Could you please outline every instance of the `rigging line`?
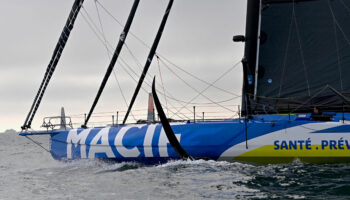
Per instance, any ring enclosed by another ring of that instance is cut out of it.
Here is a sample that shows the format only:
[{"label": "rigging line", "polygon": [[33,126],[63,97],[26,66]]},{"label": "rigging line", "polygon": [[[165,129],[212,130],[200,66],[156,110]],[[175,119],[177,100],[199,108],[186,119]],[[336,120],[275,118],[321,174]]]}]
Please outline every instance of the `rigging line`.
[{"label": "rigging line", "polygon": [[126,42],[125,45],[125,46],[127,50],[133,59],[140,70],[142,70],[142,64],[140,62],[133,53],[127,44]]},{"label": "rigging line", "polygon": [[[106,49],[107,55],[110,61],[111,58],[109,50],[107,44],[108,43],[106,38],[102,22],[100,15],[99,9],[98,9],[97,5],[96,0],[94,1],[97,14],[100,27],[102,35],[102,37],[104,41],[104,45]],[[88,14],[86,10],[85,12]],[[85,8],[84,9],[85,11]],[[114,70],[113,71],[114,73]]]},{"label": "rigging line", "polygon": [[[152,77],[150,74],[146,74],[145,80],[146,78],[145,83],[150,87],[151,87]],[[127,48],[129,51],[129,52],[137,64],[140,64],[140,62],[128,47],[127,44],[125,44]],[[157,92],[166,98],[168,94],[169,95],[171,96],[171,94],[162,93],[158,90]],[[122,60],[125,64],[129,66],[129,70],[130,68],[136,76],[138,76],[136,72],[133,70],[132,69],[126,62]],[[161,86],[164,87],[158,83],[155,83],[159,86]],[[138,68],[141,69],[142,71],[142,68]],[[157,54],[154,55],[157,56]],[[147,82],[148,80],[148,84]]]},{"label": "rigging line", "polygon": [[146,63],[143,70],[140,78],[132,98],[127,112],[123,120],[123,123],[124,125],[128,117],[130,110],[131,110],[134,103],[141,87],[145,77],[150,66],[155,53],[159,43],[166,24],[169,14],[173,4],[174,0],[169,0],[169,2],[159,28],[155,38],[154,42],[147,58]]},{"label": "rigging line", "polygon": [[[140,66],[141,64],[134,54],[132,52],[128,46],[127,45],[126,43],[125,45],[129,52],[132,57],[137,65],[139,66],[139,70],[140,69],[142,70],[142,68],[140,68],[141,66]],[[151,75],[150,74],[146,74],[145,80],[146,78],[145,82],[150,88],[151,86],[151,84],[149,83],[147,83],[147,81],[152,82],[149,80],[151,77]],[[164,87],[165,86],[161,85],[163,89],[164,93],[160,93],[166,100],[166,94],[164,88]],[[137,73],[128,65],[129,67],[133,72],[137,77]],[[122,61],[126,64],[128,64],[124,61]],[[157,83],[155,83],[159,85],[161,84]],[[147,79],[148,77],[148,81]],[[167,103],[166,104],[167,106]]]},{"label": "rigging line", "polygon": [[[167,96],[167,97],[176,101],[177,101],[187,104],[200,104],[204,105],[209,104],[217,104],[227,102],[241,97],[241,95],[234,97],[227,100],[216,102],[212,101],[212,103],[202,103],[190,101],[184,101],[171,97]],[[228,72],[232,71],[233,69],[237,67],[239,63],[236,63],[232,68],[227,71]],[[162,61],[162,59],[159,60],[169,69],[171,68],[166,64],[166,63]],[[214,84],[216,84],[214,83],[220,80],[217,80],[215,81],[211,84],[210,84],[209,83],[209,87],[211,87],[210,85]],[[223,74],[220,79],[226,75],[227,74]],[[162,94],[161,92],[157,91],[158,93]],[[176,75],[176,74],[174,71],[173,73]]]},{"label": "rigging line", "polygon": [[[118,62],[118,63],[122,68],[132,79],[133,80],[137,83],[137,80],[132,76],[128,70],[126,70],[126,69],[122,63],[120,62]],[[145,93],[148,94],[148,92],[144,87],[144,85],[142,88]],[[126,64],[127,67],[132,71],[134,70],[130,69],[130,66],[127,65],[127,63],[123,63]],[[177,115],[179,118],[183,119],[181,116]],[[148,86],[149,86],[147,82],[145,82]]]},{"label": "rigging line", "polygon": [[289,27],[289,31],[288,38],[286,46],[285,54],[283,64],[282,72],[280,82],[279,97],[281,96],[282,87],[285,71],[286,64],[288,55],[288,51],[290,43],[292,29],[293,21],[293,12],[291,18],[291,19]]},{"label": "rigging line", "polygon": [[[83,11],[86,13],[87,17],[82,13],[83,17],[85,21],[98,39],[104,46],[105,47],[107,52],[107,55],[110,59],[110,55],[114,54],[113,53],[112,51],[113,47],[111,43],[106,39],[103,29],[102,23],[100,19],[99,18],[100,26],[101,31],[99,29],[92,19],[90,15],[84,7],[83,6]],[[99,13],[98,14],[99,16]],[[113,69],[114,71],[114,68]]]},{"label": "rigging line", "polygon": [[[88,25],[90,29],[101,43],[102,44],[104,45],[110,55],[113,54],[111,49],[113,49],[112,45],[107,41],[107,43],[104,42],[103,35],[98,28],[96,28],[97,26],[92,20],[89,16],[89,15],[90,14],[86,13],[87,17],[83,14],[85,13],[81,13],[82,16],[84,20]],[[86,12],[86,10],[84,11]]]},{"label": "rigging line", "polygon": [[[84,17],[86,16],[82,13],[83,18],[86,22],[95,35],[105,47],[107,51],[108,56],[110,59],[110,54],[112,54],[111,50],[110,49],[112,45],[106,40],[105,39],[104,34],[100,32],[100,34],[96,31],[97,27],[92,20],[86,9],[83,6],[83,9],[88,17]],[[128,104],[127,102],[124,94],[121,87],[118,79],[116,75],[115,69],[112,70],[113,74],[113,75],[117,83],[118,87],[120,91],[124,101],[128,108]],[[136,119],[133,114],[131,114],[133,118],[133,119],[137,120]],[[102,35],[102,38],[104,39],[101,39],[100,35]],[[108,46],[109,44],[109,48]]]},{"label": "rigging line", "polygon": [[315,97],[320,94],[324,91],[330,87],[327,85],[326,86],[322,88],[316,93],[305,102],[302,104],[298,106],[289,113],[294,113],[296,111],[300,108],[304,106],[309,102]]},{"label": "rigging line", "polygon": [[[124,65],[127,66],[128,69],[133,72],[136,77],[137,75],[137,74],[126,62],[121,59],[121,60],[124,64],[123,66],[122,64],[119,60],[118,63],[119,64],[120,64],[123,69],[132,79],[133,80],[137,83],[137,81],[124,66]],[[142,87],[143,91],[147,94],[148,94],[148,92],[144,87],[143,85]],[[145,83],[147,86],[151,87],[151,86],[146,80]],[[168,98],[173,98],[173,99],[177,100],[170,95],[170,97],[168,95]],[[163,94],[160,91],[157,91],[157,92],[162,94],[162,95],[164,95],[166,94]],[[178,115],[176,116],[180,117],[182,120],[183,118]],[[173,105],[169,103],[170,105],[174,107]],[[186,119],[187,117],[188,119],[188,117],[184,115]]]},{"label": "rigging line", "polygon": [[[192,104],[190,103],[192,102],[182,102],[186,104],[187,105],[179,104],[183,107],[179,107],[182,108],[186,107],[186,109],[189,110],[186,106],[189,104]],[[159,62],[160,58],[156,55],[158,63],[159,66],[158,67],[160,71],[160,65]],[[168,96],[164,95],[164,97],[166,101],[167,103],[167,101],[166,97]],[[162,79],[161,72],[160,72],[161,80],[164,81]],[[229,99],[228,101],[235,99],[237,98],[231,98],[233,99]],[[227,102],[227,100],[223,101],[221,102]],[[198,103],[192,103],[193,104],[200,104]],[[165,91],[164,89],[164,93],[165,95]],[[218,103],[220,102],[215,102]]]},{"label": "rigging line", "polygon": [[[112,48],[112,46],[107,40],[105,44],[103,40],[103,39],[101,39],[100,35],[104,35],[100,32],[99,33],[95,30],[98,29],[96,25],[92,20],[91,17],[85,17],[86,16],[82,13],[84,19],[89,26],[92,31],[94,32],[95,36],[99,39],[102,44],[104,44],[109,54],[112,54],[111,50]],[[120,57],[119,59],[126,65],[127,65],[130,70],[136,75],[138,74],[127,64],[127,63],[124,59]],[[87,16],[89,16],[89,15],[85,9],[83,10],[86,12]],[[117,63],[121,64],[119,60],[118,59]],[[113,70],[114,74],[115,74],[114,68]],[[134,77],[130,75],[130,74],[128,75],[132,77]],[[126,46],[126,43],[123,44]],[[101,37],[103,38],[103,36]]]},{"label": "rigging line", "polygon": [[341,27],[334,14],[333,8],[332,8],[330,4],[329,3],[329,7],[334,21],[338,27],[340,31],[341,31],[345,39],[350,46],[350,41],[348,37],[347,37],[345,32],[344,31]]},{"label": "rigging line", "polygon": [[[125,44],[125,45],[130,55],[131,55],[139,69],[142,70],[142,64],[140,62],[133,53],[126,43]],[[146,74],[145,79],[146,79],[145,81],[146,83],[146,80],[150,82],[149,83],[153,82],[152,81],[152,76],[150,74]],[[137,76],[138,76],[137,73],[133,73]],[[161,84],[157,83],[155,84],[159,85]],[[151,88],[151,84],[148,84],[150,86]]]},{"label": "rigging line", "polygon": [[[118,63],[122,68],[132,79],[133,80],[137,83],[137,81],[130,73],[124,66],[121,62],[118,62]],[[148,92],[144,87],[144,85],[142,88],[145,93],[148,94]],[[180,119],[184,119],[182,117],[176,114]],[[146,85],[150,86],[149,83],[145,82]],[[190,119],[188,117],[184,115],[185,117],[186,118]],[[130,69],[128,65],[126,64],[128,67]],[[173,104],[168,103],[171,105]]]},{"label": "rigging line", "polygon": [[[82,14],[83,18],[100,42],[105,46],[107,51],[108,57],[112,54],[111,50],[112,46],[106,39],[106,44],[100,36],[101,35],[103,34],[101,32],[99,33],[96,31],[97,27],[92,20],[91,17],[86,17],[83,12]],[[116,74],[115,69],[112,70],[113,74],[113,75],[117,83],[118,87],[127,106],[128,108],[128,104],[127,102],[124,94],[122,90],[122,89],[119,84],[120,84],[117,78]],[[89,16],[88,11],[87,13],[86,9],[83,9],[86,13],[87,16]],[[136,119],[133,114],[131,114],[133,118],[133,119],[137,120]]]},{"label": "rigging line", "polygon": [[[129,70],[136,76],[138,76],[138,75],[132,67],[122,58],[120,58],[120,59]],[[136,57],[129,48],[126,43],[124,44],[125,46],[129,51],[132,56],[135,60],[136,64],[140,64],[140,63]],[[149,80],[145,81],[145,83],[151,88],[151,84],[150,83],[146,83],[148,81],[152,82]],[[148,74],[146,75],[146,79],[147,77],[149,78],[152,76]],[[139,67],[139,69],[143,70],[142,69],[142,68]],[[120,61],[117,62],[120,63]],[[131,76],[130,73],[129,76]],[[133,79],[135,80],[134,77]],[[164,95],[163,93],[162,95]]]},{"label": "rigging line", "polygon": [[[85,16],[83,12],[82,15],[84,16],[84,20],[85,20],[89,27],[94,33],[98,38],[102,44],[103,44],[106,48],[108,44],[109,46],[109,48],[113,49],[112,45],[109,44],[105,38],[105,36],[103,30],[104,29],[100,30],[102,28],[99,28],[93,20],[89,13],[88,12],[85,8],[86,7],[82,7],[83,11],[85,12],[86,16]],[[107,50],[110,52],[110,49]]]},{"label": "rigging line", "polygon": [[[160,77],[163,90],[163,93],[166,94],[163,80],[161,70],[160,68],[159,57],[156,55],[158,67],[158,69]],[[166,104],[167,115],[169,115],[168,110],[169,110],[168,108],[168,104],[167,99],[165,94],[164,97]]]},{"label": "rigging line", "polygon": [[[116,22],[122,27],[124,27],[124,26],[115,16],[114,18],[114,14],[113,16],[110,11],[107,11],[109,10],[105,8],[99,1],[100,0],[95,0],[108,15]],[[130,30],[130,35],[131,35],[142,44],[149,49],[151,48],[150,46],[145,43],[145,42],[132,32]]]},{"label": "rigging line", "polygon": [[[209,98],[203,94],[203,93],[211,87],[211,85],[210,85],[200,92],[189,84],[183,79],[176,74],[170,67],[165,64],[167,63],[162,62],[162,59],[159,60],[168,68],[169,72],[170,71],[177,77],[181,80],[187,85],[198,93],[198,94],[189,101],[184,107],[185,107],[190,103],[197,98],[197,97],[202,96],[212,102],[212,103],[217,105],[227,110],[232,111],[232,110],[223,106],[219,104],[217,104]],[[232,67],[228,70],[212,83],[212,85],[214,84],[231,71],[236,67],[237,67],[239,63],[238,63],[233,67]],[[179,112],[183,109],[179,109],[178,112]]]},{"label": "rigging line", "polygon": [[[162,92],[158,90],[157,92],[168,98],[173,100],[179,103],[182,107],[182,108],[185,107],[185,109],[191,112],[191,110],[183,105],[181,102],[186,104],[190,104],[190,103],[174,98],[171,94],[167,95],[162,93]],[[137,76],[136,72],[121,58],[122,59],[120,59],[129,70],[132,71],[135,76]],[[123,70],[127,72],[130,77],[136,82],[137,82],[135,78],[128,72],[124,66],[122,66]],[[219,103],[224,103],[235,99],[240,97],[235,97],[233,98],[219,102],[215,102],[216,104]],[[145,89],[143,85],[142,88],[145,92],[146,94],[148,93],[146,89]],[[206,105],[210,103],[191,103],[194,104],[204,104]],[[146,81],[145,80],[145,84],[150,87],[151,87],[149,83]],[[184,115],[186,118],[190,119],[190,118]],[[174,107],[173,105],[169,103],[170,105]],[[120,64],[121,64],[119,60],[118,62]],[[177,113],[176,114],[178,117]]]},{"label": "rigging line", "polygon": [[301,56],[304,69],[304,73],[307,85],[308,91],[309,96],[311,96],[309,83],[307,71],[304,55],[302,46],[301,41],[300,34],[297,21],[295,11],[295,0],[293,0],[293,17],[296,27],[297,36],[300,48],[300,54]]},{"label": "rigging line", "polygon": [[[95,0],[95,6],[97,13],[100,26],[102,35],[105,43],[105,47],[107,52],[108,58],[111,59],[110,53],[111,55],[111,53],[107,45],[108,44],[110,44],[107,40],[105,35],[101,19],[99,10],[96,1],[98,0]],[[117,83],[117,85],[124,101],[125,104],[128,108],[128,104],[127,102],[123,91],[119,81],[116,74],[115,69],[113,69],[112,72],[115,79]],[[136,120],[135,116],[131,113],[132,118],[136,121]]]},{"label": "rigging line", "polygon": [[[104,44],[103,39],[98,35],[101,35],[101,33],[97,34],[99,33],[94,29],[98,29],[96,23],[95,25],[90,16],[90,23],[87,17],[82,13],[84,19],[87,23],[92,31],[94,32],[96,37],[99,39],[102,44]],[[167,95],[162,93],[163,92],[158,91],[160,94],[165,95],[169,98],[177,102],[181,105],[184,106],[179,102],[186,103],[188,102],[186,102],[175,98],[170,94],[169,94],[170,96]],[[120,59],[137,77],[137,74],[127,63],[124,59],[120,57]],[[218,103],[222,103],[230,101],[235,99],[237,98],[233,98],[231,99],[226,100],[219,102],[215,102]],[[212,104],[210,103],[199,103],[193,102],[193,104]],[[136,81],[130,73],[128,73],[129,76],[135,81]],[[110,48],[112,48],[110,42],[109,44],[107,40],[107,46],[108,44]],[[149,87],[151,87],[149,83],[145,82]],[[85,8],[85,11],[88,16],[89,15],[86,10]],[[184,117],[190,119],[190,118],[184,115]],[[179,117],[182,118],[179,115],[175,114]],[[147,93],[147,92],[144,88],[145,93]],[[185,108],[190,111],[187,107]],[[120,64],[121,64],[119,60],[118,62]],[[172,107],[173,105],[169,103]],[[111,53],[110,49],[109,52],[110,53]],[[133,118],[136,120],[134,116]],[[125,67],[124,70],[126,70]],[[90,24],[92,23],[93,25]],[[113,71],[114,73],[114,70]]]},{"label": "rigging line", "polygon": [[[89,22],[89,17],[87,17],[83,14],[85,13],[81,13],[82,16],[84,20],[88,25],[91,30],[92,30],[94,34],[101,43],[106,47],[107,45],[111,45],[109,43],[105,44],[103,38],[100,37],[101,33],[99,33],[95,30],[97,29],[93,27],[96,26],[93,22]],[[110,48],[107,48],[109,53],[112,54],[111,50],[109,49],[112,47],[108,47]],[[88,13],[87,16],[89,16]]]},{"label": "rigging line", "polygon": [[[106,48],[109,54],[112,54],[111,50],[112,46],[106,39],[106,44],[101,37],[103,38],[103,34],[101,31],[97,32],[96,29],[98,29],[96,24],[93,21],[88,13],[86,9],[84,9],[85,12],[88,17],[83,16],[85,21],[87,22],[90,28],[95,34],[95,35]],[[124,101],[128,108],[128,106],[129,106],[127,102],[124,94],[121,87],[116,75],[115,70],[116,69],[113,69],[113,73],[114,77],[117,82],[119,89],[122,94]],[[122,57],[118,58],[137,76],[137,74],[127,63]],[[135,116],[132,116],[135,121],[137,121],[136,120]],[[133,76],[130,75],[130,73],[128,73],[130,77],[132,77],[134,80]],[[117,61],[120,65],[121,64],[119,60]],[[123,44],[126,45],[126,43]],[[101,34],[102,36],[100,36]],[[125,68],[124,69],[125,71]]]},{"label": "rigging line", "polygon": [[[121,93],[123,99],[126,106],[127,107],[129,106],[125,96],[121,87],[120,83],[114,70],[113,69],[113,74],[115,78],[115,79],[117,82],[117,84]],[[136,119],[133,113],[130,113],[130,114],[135,121],[136,121]]]},{"label": "rigging line", "polygon": [[[135,70],[122,58],[120,58],[121,62],[126,66],[127,66],[127,68],[131,71],[134,76],[135,74],[135,77],[138,77],[137,71],[136,73]],[[148,81],[147,78],[145,82],[150,88],[152,86],[148,83],[146,82]],[[135,80],[136,80],[133,76],[131,77]],[[150,74],[147,74],[148,76],[145,77],[149,77],[149,75]],[[120,63],[120,61],[117,62]],[[129,76],[131,76],[130,73]],[[136,82],[137,84],[137,81]]]},{"label": "rigging line", "polygon": [[344,38],[347,42],[350,46],[350,41],[348,37],[347,37],[345,32],[344,31],[341,27],[339,23],[335,17],[334,12],[331,6],[329,5],[330,10],[334,21],[336,25],[337,25],[339,29],[342,33],[344,37]]},{"label": "rigging line", "polygon": [[345,3],[343,0],[340,0],[340,1],[349,12],[350,14],[350,9]]},{"label": "rigging line", "polygon": [[[163,57],[163,59],[164,59],[177,68],[189,75],[200,81],[206,83],[204,84],[210,85],[210,83],[202,79],[201,79],[190,73],[175,65],[175,64]],[[138,66],[142,65],[141,64],[134,54],[132,52],[129,47],[125,44],[126,47],[132,57],[135,61]],[[218,87],[214,85],[213,86],[213,87],[222,91],[238,97],[239,95],[236,94],[223,89]],[[147,74],[146,77],[147,78],[151,79],[151,75]],[[166,94],[164,89],[163,88],[164,94],[159,93],[164,96],[166,98],[165,94]],[[155,56],[159,59],[159,56],[156,53]],[[162,84],[161,86],[164,88],[164,87]],[[150,80],[147,81],[151,82]],[[158,59],[158,62],[160,61]],[[167,102],[166,105],[167,107]],[[238,62],[237,64],[239,64]],[[162,77],[161,78],[162,80]],[[162,82],[163,84],[163,81]]]},{"label": "rigging line", "polygon": [[[197,89],[193,87],[183,79],[175,73],[167,66],[165,65],[168,69],[170,71],[178,78],[182,81],[189,87],[198,93],[198,94],[187,103],[185,104],[187,105],[183,106],[184,107],[178,110],[177,109],[177,113],[179,112],[188,105],[188,104],[199,96],[201,96],[205,98],[215,104],[215,102],[210,99],[210,98],[203,94],[203,92],[210,88],[210,86],[209,86],[205,89],[202,91],[201,92],[197,90]],[[223,108],[232,112],[232,110],[223,106],[219,104],[217,104],[218,106]]]},{"label": "rigging line", "polygon": [[[107,40],[103,39],[105,38],[104,33],[100,31],[96,24],[94,22],[89,14],[86,9],[83,9],[87,16],[86,18],[84,15],[84,20],[85,20],[89,27],[93,32],[100,42],[105,46],[108,51],[109,54],[113,54],[112,50],[113,48],[112,44]],[[125,42],[124,40],[124,44],[125,46]],[[83,16],[83,13],[82,14]]]},{"label": "rigging line", "polygon": [[[210,85],[212,84],[207,81],[204,81],[206,80],[200,78],[189,72],[188,72],[182,68],[178,66],[172,62],[168,59],[163,56],[162,56],[159,54],[156,55],[169,63],[180,70],[181,71],[198,80],[208,85]],[[212,87],[216,88],[217,89],[232,95],[237,96],[241,96],[239,95],[238,95],[227,90],[217,87],[218,86],[213,85]],[[240,61],[236,64],[238,64],[242,61]]]},{"label": "rigging line", "polygon": [[[342,76],[341,63],[341,59],[339,53],[339,47],[337,33],[337,29],[336,24],[333,18],[334,35],[335,37],[335,42],[337,54],[338,69],[340,81],[341,91],[343,91],[343,83]],[[329,1],[328,0],[328,5],[331,6]]]},{"label": "rigging line", "polygon": [[[161,92],[157,90],[157,92],[165,97],[174,101],[178,104],[182,106],[184,105],[182,104],[186,102],[179,101],[181,100],[178,100],[175,98],[169,93],[168,95],[164,94],[161,93]],[[168,103],[171,107],[175,109],[177,107],[175,106],[171,103],[170,102],[169,100]],[[191,117],[189,117],[182,113],[179,113],[185,117],[185,119],[191,119]],[[179,116],[178,113],[176,113],[171,110],[169,111],[172,112],[173,116],[175,116],[173,115]],[[186,110],[191,111],[189,108],[186,108]],[[144,82],[147,84],[150,84],[148,83]]]},{"label": "rigging line", "polygon": [[47,152],[50,153],[50,151],[43,146],[38,142],[34,140],[26,135],[25,134],[25,138],[26,138],[31,141],[35,144],[42,148],[43,149]]},{"label": "rigging line", "polygon": [[[178,68],[182,71],[199,80],[209,85],[211,84],[207,82],[205,80],[201,79],[190,73],[186,71],[180,67],[176,65],[164,56],[162,56],[158,52],[157,55],[161,56],[161,57],[171,64]],[[115,18],[98,0],[95,1],[104,9],[106,13],[112,17],[120,26],[123,26],[120,21]],[[146,47],[149,49],[152,48],[148,45],[141,39],[136,35],[134,33],[130,32],[131,35]],[[236,96],[241,96],[236,94],[218,87],[216,86],[212,86],[215,88],[221,90],[225,92]]]},{"label": "rigging line", "polygon": [[127,36],[137,9],[139,2],[139,0],[135,0],[129,15],[128,19],[124,28],[120,36],[119,41],[112,58],[105,75],[103,79],[101,84],[94,101],[89,112],[85,121],[82,127],[85,128],[87,127],[87,124],[91,115],[94,110],[107,82],[116,62],[122,49],[125,40]]},{"label": "rigging line", "polygon": [[[156,54],[168,62],[173,65],[177,68],[191,76],[200,81],[207,84],[208,85],[210,85],[210,83],[204,80],[199,78],[192,74],[186,71],[182,68],[176,65],[164,56],[158,53]],[[108,15],[121,26],[123,27],[122,23],[115,17],[97,0],[95,0]],[[134,33],[130,31],[130,35],[131,35],[142,44],[147,48],[150,49],[151,47],[147,44],[135,34]],[[225,92],[236,96],[241,96],[226,90],[225,90],[216,86],[212,86],[217,89]]]}]

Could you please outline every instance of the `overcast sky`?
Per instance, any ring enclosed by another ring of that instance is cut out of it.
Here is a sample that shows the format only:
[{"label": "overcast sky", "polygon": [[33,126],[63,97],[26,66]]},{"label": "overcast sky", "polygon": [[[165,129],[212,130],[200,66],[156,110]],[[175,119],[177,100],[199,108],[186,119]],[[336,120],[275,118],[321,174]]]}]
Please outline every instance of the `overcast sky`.
[{"label": "overcast sky", "polygon": [[[0,24],[1,28],[0,47],[0,132],[10,128],[19,130],[28,112],[44,74],[59,36],[72,6],[74,0],[2,0],[0,10]],[[243,44],[232,43],[232,36],[236,34],[244,34],[245,24],[246,0],[175,0],[172,10],[157,52],[185,70],[209,82],[213,82],[242,58],[243,54]],[[85,9],[95,24],[99,26],[94,0],[85,0],[84,9],[78,17],[68,42],[33,123],[33,127],[37,129],[41,125],[43,116],[53,116],[59,114],[61,105],[65,107],[67,116],[85,113],[89,110],[109,63],[109,58],[105,47],[91,30],[81,14],[87,17]],[[130,31],[151,46],[168,1],[164,0],[141,0],[138,10]],[[115,79],[112,75],[96,108],[96,112],[112,112],[126,110],[126,106]],[[160,64],[165,90],[178,99],[189,102],[197,93],[185,84],[168,70],[165,65]],[[125,42],[137,60],[134,59],[124,46],[121,56],[133,69],[137,74],[141,73],[140,67],[144,65],[149,50],[130,34]],[[217,82],[216,86],[240,95],[242,78],[242,68],[240,64]],[[100,15],[106,38],[114,50],[122,28],[99,6]],[[118,20],[124,24],[131,8],[133,0],[99,0]],[[129,103],[136,83],[117,63],[115,70],[126,99]],[[235,97],[214,88],[203,93],[213,101],[222,101]],[[204,90],[207,86],[169,65],[180,77],[188,82],[199,91]],[[135,105],[135,109],[146,109],[147,101],[147,94],[142,90]],[[154,59],[150,71],[150,76],[157,75],[157,83],[161,83],[158,71],[157,59]],[[207,99],[202,97],[194,101],[203,103],[211,101]],[[228,105],[239,104],[239,100],[222,103]],[[168,103],[177,106],[182,106],[168,99]],[[74,123],[81,123],[82,119],[76,118]],[[145,89],[150,91],[149,87],[145,85]],[[159,84],[158,89],[163,90]],[[204,108],[198,112],[206,111]],[[166,99],[162,98],[163,104]]]}]

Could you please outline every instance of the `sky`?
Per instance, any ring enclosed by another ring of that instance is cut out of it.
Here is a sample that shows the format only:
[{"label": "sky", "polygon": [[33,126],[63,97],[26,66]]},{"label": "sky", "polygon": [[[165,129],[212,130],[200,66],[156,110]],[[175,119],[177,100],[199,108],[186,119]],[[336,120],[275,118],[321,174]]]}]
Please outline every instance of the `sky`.
[{"label": "sky", "polygon": [[[194,99],[198,113],[206,112],[206,116],[215,117],[219,114],[230,116],[240,103],[240,98],[233,99],[242,92],[242,67],[239,62],[243,56],[243,43],[232,43],[232,36],[245,33],[246,0],[176,0],[172,9],[157,51],[161,58],[158,65],[157,59],[153,60],[147,80],[148,84],[155,74],[158,85],[157,90],[165,92],[183,103],[168,98],[160,97],[170,117],[178,118],[171,109],[179,108],[205,90],[199,97]],[[32,103],[74,0],[2,0],[0,23],[1,28],[0,51],[0,133],[11,128],[19,130],[23,123]],[[33,129],[39,129],[44,116],[58,116],[63,105],[68,116],[72,116],[73,123],[83,123],[83,114],[88,112],[110,61],[106,48],[106,43],[101,42],[102,28],[110,51],[114,51],[122,29],[115,19],[124,24],[134,1],[128,0],[100,0],[96,7],[95,0],[85,0],[83,7],[53,76],[32,125]],[[93,121],[103,123],[119,110],[121,120],[137,84],[133,79],[138,79],[147,56],[149,49],[133,35],[137,35],[146,45],[151,46],[168,2],[164,0],[142,0],[140,4],[130,31],[120,57],[125,63],[119,61],[115,67],[115,73],[119,82],[119,87],[114,76],[111,76],[95,110]],[[144,83],[145,91],[141,91],[135,104],[133,114],[137,120],[146,115],[148,93],[152,90]],[[208,85],[190,76],[172,65],[169,61],[184,70],[209,83],[216,83],[206,91]],[[95,26],[99,36],[92,31],[85,19],[90,18]],[[180,111],[187,116],[191,114],[193,104],[189,104],[187,108]],[[102,5],[113,15],[114,19],[100,6]],[[127,72],[125,62],[132,69]],[[221,102],[220,105],[212,102]]]}]

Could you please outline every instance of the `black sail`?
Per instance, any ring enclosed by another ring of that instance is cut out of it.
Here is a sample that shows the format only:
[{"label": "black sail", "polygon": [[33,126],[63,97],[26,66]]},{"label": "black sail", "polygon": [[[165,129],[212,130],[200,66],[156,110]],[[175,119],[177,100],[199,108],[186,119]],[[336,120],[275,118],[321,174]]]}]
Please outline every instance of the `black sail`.
[{"label": "black sail", "polygon": [[348,99],[350,99],[350,50],[350,2],[341,0],[263,0],[260,5],[261,15],[255,12],[253,16],[256,19],[261,19],[260,27],[256,29],[256,36],[260,35],[255,55],[259,54],[256,60],[247,60],[249,71],[252,71],[253,83],[247,91],[249,98],[250,107],[253,113],[276,113],[299,112],[311,112],[314,106],[321,107],[322,110],[335,111],[342,111],[345,104],[345,110],[350,111]]}]

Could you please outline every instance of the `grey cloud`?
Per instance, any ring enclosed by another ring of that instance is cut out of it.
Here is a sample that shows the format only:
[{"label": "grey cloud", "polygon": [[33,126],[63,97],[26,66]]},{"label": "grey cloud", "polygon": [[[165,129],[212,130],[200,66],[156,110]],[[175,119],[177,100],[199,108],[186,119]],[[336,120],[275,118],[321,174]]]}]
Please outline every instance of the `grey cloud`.
[{"label": "grey cloud", "polygon": [[[7,129],[19,127],[28,111],[64,24],[73,1],[45,0],[3,0],[0,9],[1,16],[0,24],[2,28],[0,40],[0,131]],[[176,64],[210,82],[214,80],[229,67],[242,58],[244,45],[232,43],[232,36],[236,34],[243,34],[245,26],[245,11],[246,1],[238,0],[176,0],[158,50],[160,54],[165,56]],[[41,122],[41,117],[57,113],[62,105],[66,107],[68,113],[83,113],[88,111],[109,62],[105,48],[96,38],[80,15],[52,80],[36,117],[35,125],[39,126]],[[149,45],[152,43],[167,3],[165,0],[148,0],[141,3],[131,30]],[[125,109],[125,104],[112,76],[97,108],[97,112],[109,110]],[[189,89],[162,66],[164,81],[167,89],[180,99],[187,100],[192,98],[194,94],[193,90]],[[133,1],[128,0],[99,0],[124,24]],[[101,16],[106,36],[114,49],[121,29],[100,7]],[[221,87],[239,93],[241,89],[241,69],[236,69],[217,84]],[[149,50],[144,47],[129,34],[127,44],[143,66]],[[128,102],[135,84],[117,64],[117,72]],[[97,25],[98,21],[93,0],[86,0],[84,6],[94,20]],[[210,89],[205,94],[216,100],[230,98],[225,94],[221,93],[214,89]],[[124,47],[121,55],[138,74],[140,71]],[[142,94],[138,99],[136,107],[144,107],[147,103],[147,94]],[[197,88],[204,89],[205,85],[182,75]],[[159,74],[155,59],[149,74]],[[202,98],[197,101],[206,101]]]}]

